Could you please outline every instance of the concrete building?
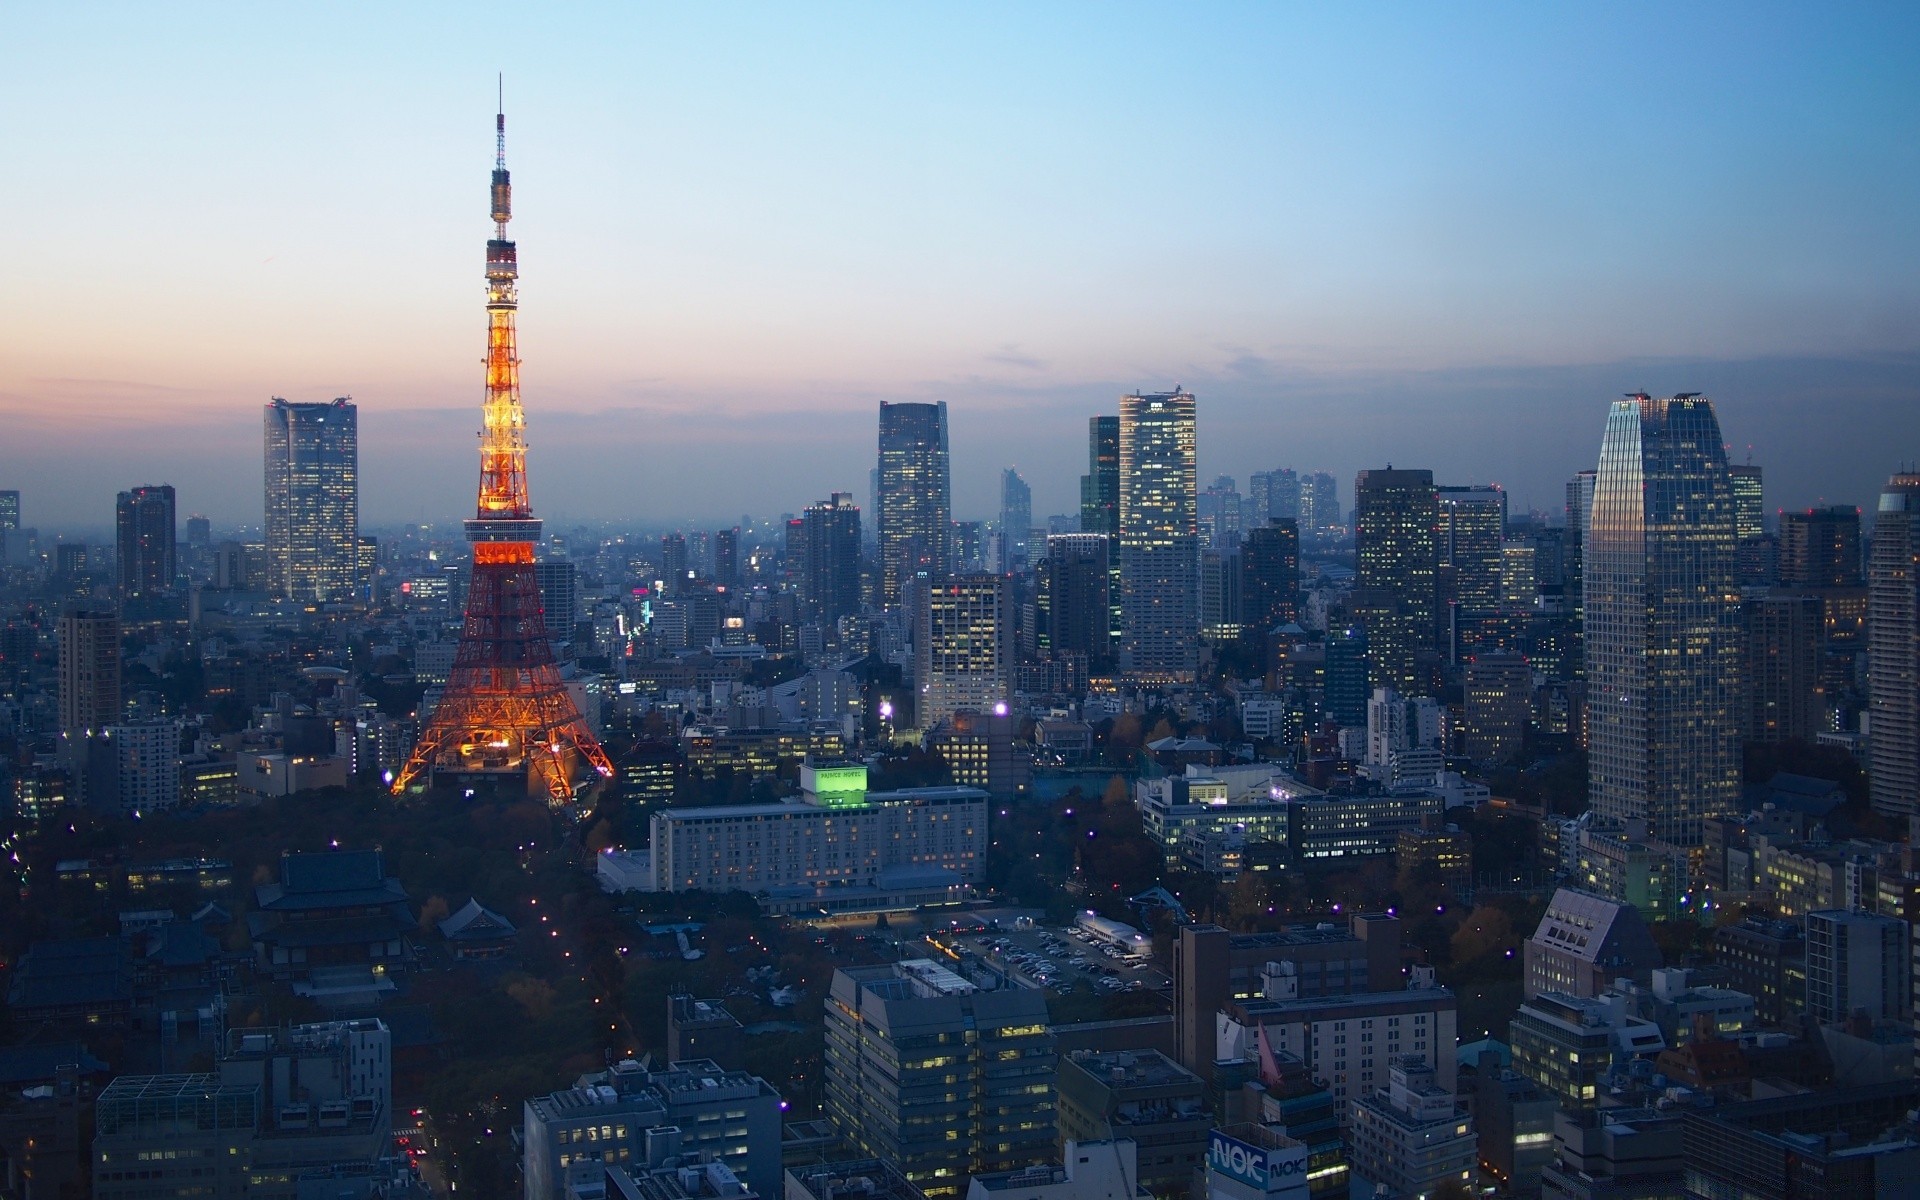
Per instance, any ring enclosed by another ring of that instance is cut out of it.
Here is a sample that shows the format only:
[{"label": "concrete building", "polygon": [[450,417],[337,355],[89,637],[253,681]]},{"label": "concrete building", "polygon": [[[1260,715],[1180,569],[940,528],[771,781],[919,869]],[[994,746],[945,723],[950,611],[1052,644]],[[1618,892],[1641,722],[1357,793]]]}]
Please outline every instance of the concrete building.
[{"label": "concrete building", "polygon": [[1872,1019],[1912,1020],[1911,985],[1913,968],[1909,956],[1909,927],[1903,919],[1856,911],[1820,911],[1806,914],[1807,1016],[1818,1025],[1837,1024],[1860,1012]]},{"label": "concrete building", "polygon": [[664,1070],[649,1070],[629,1058],[602,1073],[582,1076],[573,1087],[525,1101],[523,1112],[523,1194],[526,1200],[569,1200],[569,1190],[584,1182],[598,1181],[607,1167],[653,1163],[666,1151],[676,1155],[701,1155],[724,1165],[759,1196],[777,1195],[781,1186],[780,1096],[765,1080],[706,1061],[677,1062]]},{"label": "concrete building", "polygon": [[1683,1115],[1679,1110],[1617,1107],[1604,1110],[1562,1110],[1555,1119],[1552,1162],[1542,1171],[1542,1200],[1669,1200],[1689,1194],[1683,1181]]},{"label": "concrete building", "polygon": [[1353,1175],[1385,1189],[1395,1197],[1430,1200],[1444,1184],[1468,1185],[1473,1176],[1478,1153],[1473,1121],[1450,1087],[1440,1086],[1433,1068],[1424,1056],[1412,1055],[1391,1062],[1388,1086],[1353,1100],[1349,1128]]},{"label": "concrete building", "polygon": [[1481,1172],[1506,1194],[1517,1196],[1536,1196],[1540,1193],[1542,1172],[1553,1161],[1555,1116],[1560,1110],[1556,1099],[1516,1071],[1501,1066],[1491,1051],[1483,1053],[1475,1074],[1471,1101],[1477,1135],[1478,1162]]},{"label": "concrete building", "polygon": [[1524,745],[1532,711],[1533,670],[1524,658],[1510,654],[1479,654],[1468,663],[1465,672],[1465,713],[1464,748],[1466,756],[1478,762],[1501,763],[1517,755]]},{"label": "concrete building", "polygon": [[1868,581],[1869,768],[1872,806],[1883,815],[1898,818],[1920,815],[1920,473],[1894,474],[1880,495],[1873,529]]},{"label": "concrete building", "polygon": [[1633,906],[1563,887],[1555,892],[1541,921],[1523,948],[1523,992],[1528,999],[1546,992],[1560,992],[1579,997],[1593,997],[1607,990],[1618,977],[1645,979],[1663,960],[1643,920]]},{"label": "concrete building", "polygon": [[1057,1129],[1064,1160],[1071,1161],[1072,1144],[1127,1139],[1135,1144],[1139,1184],[1157,1196],[1185,1190],[1206,1159],[1208,1134],[1213,1122],[1202,1079],[1158,1051],[1120,1051],[1108,1053],[1081,1051],[1060,1057],[1056,1087]]},{"label": "concrete building", "polygon": [[929,581],[915,590],[915,657],[916,719],[921,728],[930,729],[962,710],[989,713],[1005,710],[1012,698],[1015,636],[1010,580],[999,574],[970,574]]},{"label": "concrete building", "polygon": [[844,968],[835,972],[826,1009],[825,1108],[850,1147],[897,1164],[907,1179],[932,1197],[960,1195],[967,1176],[1033,1167],[1050,1160],[1053,1144],[1055,1053],[1043,991],[1020,988],[983,991],[943,967],[923,959],[876,967]]},{"label": "concrete building", "polygon": [[1388,687],[1407,695],[1419,694],[1414,665],[1417,652],[1434,648],[1438,622],[1438,500],[1430,470],[1362,470],[1356,478],[1354,520],[1357,568],[1356,585],[1350,607],[1365,630],[1372,686]]},{"label": "concrete building", "polygon": [[1801,923],[1751,916],[1740,923],[1719,928],[1714,934],[1715,962],[1725,973],[1729,987],[1754,997],[1756,1023],[1769,1027],[1796,1025],[1805,1008],[1807,989],[1806,939]]},{"label": "concrete building", "polygon": [[1287,998],[1294,976],[1268,975],[1267,997],[1231,1003],[1219,1023],[1218,1059],[1257,1059],[1260,1030],[1272,1052],[1298,1057],[1312,1075],[1325,1082],[1337,1106],[1366,1095],[1389,1083],[1390,1067],[1410,1054],[1433,1068],[1439,1086],[1451,1092],[1457,1080],[1457,1003],[1453,992],[1428,984],[1395,990],[1306,999]]},{"label": "concrete building", "polygon": [[1525,1001],[1508,1028],[1515,1070],[1568,1108],[1598,1107],[1603,1089],[1602,1080],[1618,1065],[1639,1057],[1653,1057],[1667,1047],[1658,1025],[1631,1012],[1630,997],[1616,992],[1599,998],[1585,998],[1557,992],[1543,992]]},{"label": "concrete building", "polygon": [[89,806],[128,815],[170,811],[180,804],[179,746],[182,728],[174,718],[156,718],[148,720],[118,723],[104,728],[92,740],[88,750],[87,797]]},{"label": "concrete building", "polygon": [[1043,1164],[1020,1169],[975,1173],[969,1181],[966,1200],[1145,1200],[1151,1194],[1140,1184],[1136,1164],[1136,1147],[1126,1139],[1084,1143],[1068,1141],[1060,1165]]},{"label": "concrete building", "polygon": [[1309,1181],[1312,1171],[1311,1147],[1268,1124],[1244,1122],[1211,1131],[1203,1186],[1194,1188],[1194,1195],[1209,1200],[1307,1200],[1311,1193]]},{"label": "concrete building", "polygon": [[83,751],[86,734],[123,721],[121,669],[121,628],[118,615],[111,609],[74,608],[62,612],[57,625],[59,730],[68,740],[68,750],[76,755]]},{"label": "concrete building", "polygon": [[1920,1085],[1911,1079],[1838,1091],[1821,1091],[1685,1111],[1682,1132],[1684,1193],[1693,1197],[1739,1196],[1750,1200],[1837,1200],[1902,1195],[1910,1191],[1920,1165],[1920,1147],[1908,1114],[1920,1101]]},{"label": "concrete building", "polygon": [[150,598],[172,593],[178,581],[175,489],[169,485],[139,487],[118,493],[116,504],[116,563],[119,594],[126,599]]}]

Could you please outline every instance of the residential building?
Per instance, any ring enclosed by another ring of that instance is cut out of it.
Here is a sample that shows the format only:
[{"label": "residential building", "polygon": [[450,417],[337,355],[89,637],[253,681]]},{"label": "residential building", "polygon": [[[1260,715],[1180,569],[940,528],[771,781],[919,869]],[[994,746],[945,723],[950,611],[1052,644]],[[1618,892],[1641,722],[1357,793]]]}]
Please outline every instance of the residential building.
[{"label": "residential building", "polygon": [[1240,559],[1243,576],[1241,601],[1243,624],[1263,636],[1299,619],[1300,570],[1299,565],[1299,527],[1293,517],[1275,517],[1265,524],[1249,526]]},{"label": "residential building", "polygon": [[1671,919],[1684,915],[1681,902],[1685,898],[1688,860],[1685,851],[1647,839],[1643,825],[1634,821],[1624,830],[1608,832],[1587,828],[1580,831],[1572,876],[1577,888],[1605,900],[1630,905],[1648,921]]},{"label": "residential building", "polygon": [[1822,729],[1820,673],[1824,634],[1820,601],[1808,595],[1779,594],[1744,597],[1742,604],[1746,705],[1743,720],[1743,737],[1758,742],[1811,741]]},{"label": "residential building", "polygon": [[952,516],[946,403],[892,403],[881,401],[879,412],[878,486],[876,500],[879,555],[879,597],[882,608],[902,604],[909,581],[920,574],[937,581],[951,573],[949,537]]},{"label": "residential building", "polygon": [[87,790],[89,806],[129,816],[166,812],[180,806],[180,722],[168,717],[108,725],[96,735],[88,751]]},{"label": "residential building", "polygon": [[357,407],[346,397],[323,403],[292,403],[277,397],[265,406],[265,525],[269,588],[276,595],[310,603],[343,603],[358,599],[361,580],[359,566]]},{"label": "residential building", "polygon": [[57,625],[59,729],[76,755],[83,747],[87,733],[122,722],[121,627],[118,615],[110,609],[73,608],[62,612]]},{"label": "residential building", "polygon": [[572,641],[581,612],[578,569],[572,561],[565,559],[537,561],[533,567],[541,596],[544,624],[550,641],[560,643]]},{"label": "residential building", "polygon": [[118,493],[116,505],[116,558],[118,590],[123,598],[147,598],[171,593],[177,584],[176,517],[175,489],[170,485],[140,487]]},{"label": "residential building", "polygon": [[1616,826],[1635,819],[1648,821],[1652,836],[1680,847],[1700,844],[1705,818],[1731,811],[1738,803],[1741,781],[1741,638],[1739,600],[1733,576],[1735,517],[1723,439],[1711,402],[1693,393],[1659,400],[1639,394],[1613,404],[1607,423],[1585,550],[1584,631],[1588,692],[1591,807],[1597,822]]},{"label": "residential building", "polygon": [[1135,1143],[1139,1184],[1157,1196],[1183,1191],[1206,1160],[1208,1133],[1213,1123],[1203,1080],[1157,1050],[1107,1052],[1077,1051],[1060,1057],[1056,1084],[1057,1126],[1064,1157],[1071,1159],[1070,1144],[1125,1139]]},{"label": "residential building", "polygon": [[1113,539],[1105,534],[1053,534],[1046,539],[1045,556],[1038,566],[1039,647],[1055,654],[1084,656],[1088,671],[1099,676],[1111,673],[1116,633]]},{"label": "residential building", "polygon": [[1177,388],[1169,393],[1130,394],[1122,397],[1119,430],[1119,529],[1122,629],[1118,666],[1125,674],[1145,680],[1179,681],[1192,679],[1198,666],[1199,537],[1197,511],[1196,409],[1194,395]]},{"label": "residential building", "polygon": [[1473,1176],[1478,1152],[1473,1120],[1450,1088],[1441,1086],[1425,1055],[1408,1055],[1392,1061],[1387,1086],[1353,1101],[1349,1128],[1352,1174],[1374,1184],[1396,1197],[1432,1200],[1443,1184],[1467,1185]]},{"label": "residential building", "polygon": [[801,517],[796,578],[801,599],[824,621],[833,622],[860,611],[861,565],[861,514],[850,493],[834,492],[827,500],[808,506]]},{"label": "residential building", "polygon": [[925,747],[949,764],[954,785],[981,789],[994,799],[1010,799],[1025,795],[1031,783],[1032,765],[1028,744],[1018,740],[1020,720],[1009,713],[981,713],[962,709],[928,735]]},{"label": "residential building", "polygon": [[930,1197],[959,1196],[968,1177],[1035,1166],[1050,1160],[1053,1148],[1055,1054],[1044,991],[1020,988],[984,991],[930,960],[920,959],[880,966],[836,970],[826,1008],[825,1106],[847,1143],[860,1152],[895,1163],[904,1175]]},{"label": "residential building", "polygon": [[[1416,653],[1434,647],[1438,616],[1438,502],[1431,471],[1389,469],[1361,471],[1356,479],[1354,517],[1357,575],[1351,610],[1366,631],[1371,679],[1375,687],[1389,687],[1408,695],[1420,694],[1414,667]],[[1497,539],[1494,581],[1497,587]]]},{"label": "residential building", "polygon": [[1920,815],[1920,473],[1903,472],[1893,475],[1881,494],[1873,530],[1868,586],[1869,769],[1872,805],[1877,812],[1896,819]]},{"label": "residential building", "polygon": [[1538,927],[1523,948],[1523,992],[1528,999],[1546,992],[1560,992],[1585,999],[1602,994],[1618,977],[1645,979],[1663,961],[1643,918],[1631,904],[1609,900],[1567,887],[1555,891]]},{"label": "residential building", "polygon": [[916,718],[921,728],[930,729],[959,711],[993,712],[1005,709],[1012,697],[1015,636],[1010,580],[1002,574],[971,574],[930,581],[915,589],[915,684],[917,696]]},{"label": "residential building", "polygon": [[1912,1020],[1911,985],[1913,969],[1909,956],[1909,927],[1903,919],[1858,911],[1816,911],[1806,915],[1807,1016],[1818,1025],[1838,1024],[1861,1012],[1871,1019]]}]

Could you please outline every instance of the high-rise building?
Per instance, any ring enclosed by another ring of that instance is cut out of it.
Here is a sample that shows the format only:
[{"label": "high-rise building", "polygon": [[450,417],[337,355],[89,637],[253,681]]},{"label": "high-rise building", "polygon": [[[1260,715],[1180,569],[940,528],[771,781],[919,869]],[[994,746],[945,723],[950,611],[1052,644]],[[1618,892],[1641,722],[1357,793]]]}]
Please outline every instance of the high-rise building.
[{"label": "high-rise building", "polygon": [[59,721],[61,733],[70,739],[83,738],[88,732],[118,723],[123,719],[122,698],[120,620],[112,610],[76,608],[63,612],[58,621]]},{"label": "high-rise building", "polygon": [[1838,505],[1781,514],[1778,574],[1782,586],[1794,588],[1857,588],[1863,584],[1861,549],[1861,515],[1858,507]]},{"label": "high-rise building", "polygon": [[922,574],[936,581],[950,573],[949,536],[952,519],[947,409],[945,403],[894,403],[880,402],[877,519],[881,607],[893,607],[903,602],[908,581]]},{"label": "high-rise building", "polygon": [[189,546],[196,549],[203,549],[211,546],[211,520],[203,514],[191,514],[186,521],[186,539]]},{"label": "high-rise building", "polygon": [[1298,523],[1293,517],[1274,517],[1265,525],[1250,529],[1240,555],[1244,578],[1242,601],[1245,624],[1263,636],[1276,628],[1298,620],[1300,580]]},{"label": "high-rise building", "polygon": [[1103,415],[1089,418],[1089,445],[1088,474],[1081,476],[1081,509],[1080,532],[1095,533],[1117,538],[1119,534],[1119,465],[1120,417]]},{"label": "high-rise building", "polygon": [[1759,464],[1730,464],[1728,471],[1734,514],[1736,542],[1765,535],[1763,472]]},{"label": "high-rise building", "polygon": [[534,568],[540,591],[546,628],[549,638],[557,643],[571,641],[581,612],[577,568],[571,560],[560,559],[534,563]]},{"label": "high-rise building", "polygon": [[1198,667],[1198,590],[1199,546],[1197,508],[1196,405],[1193,394],[1177,388],[1169,393],[1130,394],[1121,398],[1119,488],[1123,639],[1119,650],[1121,671],[1138,678],[1167,680],[1192,679]]},{"label": "high-rise building", "polygon": [[1244,499],[1238,490],[1232,477],[1223,475],[1216,478],[1198,498],[1197,514],[1205,548],[1223,552],[1231,551],[1238,546],[1244,531]]},{"label": "high-rise building", "polygon": [[16,490],[0,490],[0,531],[21,529],[21,515],[20,492]]},{"label": "high-rise building", "polygon": [[1302,514],[1302,480],[1292,468],[1284,468],[1271,471],[1254,473],[1249,480],[1248,508],[1245,514],[1245,525],[1249,531],[1266,526],[1275,519],[1290,518],[1298,522]]},{"label": "high-rise building", "polygon": [[1507,494],[1497,486],[1443,486],[1436,488],[1438,523],[1436,537],[1439,629],[1435,633],[1457,661],[1462,627],[1501,607],[1503,552],[1507,511]]},{"label": "high-rise building", "polygon": [[1211,640],[1233,640],[1240,636],[1244,615],[1243,594],[1244,574],[1239,550],[1202,550],[1199,572],[1199,616],[1202,635]]},{"label": "high-rise building", "polygon": [[1040,603],[1043,616],[1041,634],[1043,645],[1054,652],[1084,654],[1090,671],[1101,675],[1111,671],[1113,654],[1112,539],[1102,534],[1079,533],[1049,536],[1046,557],[1040,568]]},{"label": "high-rise building", "polygon": [[845,1141],[859,1152],[892,1163],[928,1197],[957,1197],[964,1192],[969,1176],[1036,1165],[1052,1159],[1055,1133],[1054,1084],[1056,1057],[1044,991],[1014,987],[983,991],[932,960],[910,959],[895,964],[837,969],[826,1006],[825,1110]]},{"label": "high-rise building", "polygon": [[740,583],[739,556],[739,528],[729,528],[716,531],[713,536],[713,578],[715,583],[724,588],[734,588]]},{"label": "high-rise building", "polygon": [[1532,709],[1533,671],[1525,659],[1513,654],[1481,654],[1466,665],[1464,688],[1465,728],[1465,754],[1476,761],[1500,763],[1510,759],[1522,749]]},{"label": "high-rise building", "polygon": [[1909,931],[1907,921],[1894,917],[1855,911],[1819,911],[1806,914],[1807,1016],[1819,1025],[1838,1024],[1860,1011],[1877,1020],[1911,1021],[1910,1004],[1912,965],[1908,955]]},{"label": "high-rise building", "polygon": [[824,621],[835,622],[860,610],[860,572],[861,514],[850,493],[834,492],[827,500],[808,506],[801,519],[797,581],[801,597]]},{"label": "high-rise building", "polygon": [[1868,642],[1869,706],[1868,720],[1871,799],[1874,810],[1893,818],[1920,815],[1920,472],[1894,474],[1880,496],[1873,532],[1869,576]]},{"label": "high-rise building", "polygon": [[557,666],[547,634],[534,557],[543,526],[532,510],[526,468],[525,416],[519,389],[517,343],[517,247],[506,235],[511,215],[510,177],[505,160],[504,113],[496,115],[496,161],[491,180],[491,215],[495,228],[486,256],[488,330],[480,476],[474,516],[464,523],[473,551],[462,632],[444,691],[392,786],[397,795],[440,773],[496,778],[518,776],[555,806],[575,801],[574,774],[582,765],[609,779],[613,769]]},{"label": "high-rise building", "polygon": [[347,602],[357,598],[359,581],[357,407],[346,397],[323,403],[293,403],[276,397],[265,408],[265,526],[270,592],[293,600],[323,603]]},{"label": "high-rise building", "polygon": [[1597,821],[1613,826],[1644,819],[1654,838],[1684,847],[1700,844],[1705,818],[1733,810],[1740,798],[1742,761],[1740,747],[1742,629],[1734,575],[1735,520],[1721,431],[1710,401],[1690,393],[1663,400],[1637,393],[1612,405],[1602,445],[1585,558],[1585,651],[1588,686],[1591,807]]},{"label": "high-rise building", "polygon": [[125,597],[148,597],[172,592],[177,578],[175,489],[169,485],[141,487],[119,493],[116,506],[116,562],[119,591]]},{"label": "high-rise building", "polygon": [[[1299,479],[1299,518],[1303,532],[1310,531],[1322,535],[1343,530],[1338,481],[1328,472],[1314,472]],[[1282,512],[1272,515],[1286,515]]]},{"label": "high-rise building", "polygon": [[1002,472],[1000,520],[1000,572],[1008,574],[1021,574],[1029,568],[1029,542],[1032,526],[1031,489],[1015,468],[1009,468]]},{"label": "high-rise building", "polygon": [[670,595],[686,591],[691,568],[688,544],[684,535],[677,532],[664,535],[661,539],[660,558],[660,579],[665,593]]},{"label": "high-rise building", "polygon": [[1359,627],[1336,627],[1328,630],[1324,663],[1324,708],[1327,715],[1342,726],[1366,726],[1367,708],[1372,686],[1366,630]]},{"label": "high-rise building", "polygon": [[[1352,611],[1366,630],[1373,684],[1416,695],[1415,655],[1433,646],[1437,625],[1437,551],[1438,501],[1430,470],[1398,470],[1390,468],[1360,471],[1356,481],[1354,514],[1357,572]],[[1494,580],[1497,589],[1497,539]]]},{"label": "high-rise building", "polygon": [[1579,472],[1569,480],[1566,486],[1565,510],[1567,527],[1573,532],[1576,543],[1584,541],[1590,521],[1598,473],[1593,469],[1586,469]]},{"label": "high-rise building", "polygon": [[1742,731],[1746,739],[1761,742],[1812,741],[1819,730],[1820,694],[1821,606],[1813,596],[1782,594],[1750,596],[1743,601],[1745,711]]},{"label": "high-rise building", "polygon": [[999,574],[958,575],[915,586],[915,682],[918,698],[917,722],[925,730],[961,711],[992,712],[1012,699],[1014,633],[1010,580]]}]

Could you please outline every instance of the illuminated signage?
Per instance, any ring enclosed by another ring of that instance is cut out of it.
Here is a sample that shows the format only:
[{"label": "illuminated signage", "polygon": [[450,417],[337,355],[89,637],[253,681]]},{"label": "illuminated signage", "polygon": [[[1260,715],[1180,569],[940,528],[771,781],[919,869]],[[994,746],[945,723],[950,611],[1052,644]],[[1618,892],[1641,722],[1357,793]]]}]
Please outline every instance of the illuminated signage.
[{"label": "illuminated signage", "polygon": [[1307,1167],[1307,1147],[1301,1143],[1274,1149],[1259,1147],[1216,1130],[1210,1134],[1208,1165],[1210,1170],[1266,1194],[1289,1192],[1304,1192]]}]

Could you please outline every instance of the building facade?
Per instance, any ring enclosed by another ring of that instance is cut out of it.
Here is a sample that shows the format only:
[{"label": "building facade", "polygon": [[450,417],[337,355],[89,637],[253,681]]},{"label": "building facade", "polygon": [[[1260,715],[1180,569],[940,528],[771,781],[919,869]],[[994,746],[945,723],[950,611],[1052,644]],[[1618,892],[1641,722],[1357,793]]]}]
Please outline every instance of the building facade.
[{"label": "building facade", "polygon": [[1173,392],[1123,395],[1119,425],[1119,503],[1122,635],[1119,653],[1121,672],[1142,679],[1173,681],[1192,679],[1198,667],[1199,601],[1199,545],[1197,507],[1196,406],[1193,394],[1177,389]]},{"label": "building facade", "polygon": [[312,603],[350,603],[360,595],[358,500],[357,407],[346,397],[323,403],[292,403],[277,397],[265,407],[265,525],[269,588],[275,595]]},{"label": "building facade", "polygon": [[123,598],[144,598],[171,593],[177,583],[177,531],[175,490],[171,485],[143,486],[119,493],[116,502],[116,559],[118,587]]},{"label": "building facade", "polygon": [[1920,473],[1894,474],[1880,496],[1873,531],[1869,579],[1868,652],[1871,803],[1878,813],[1896,818],[1920,815]]},{"label": "building facade", "polygon": [[[1438,501],[1430,470],[1363,470],[1356,478],[1354,516],[1357,568],[1352,610],[1366,631],[1372,685],[1415,695],[1426,691],[1416,685],[1415,655],[1433,646],[1437,627],[1438,572]],[[1494,543],[1496,588],[1498,542]]]},{"label": "building facade", "polygon": [[878,487],[876,496],[879,561],[879,598],[882,608],[902,603],[908,581],[921,573],[936,581],[951,573],[949,537],[952,515],[946,403],[882,403],[879,411]]},{"label": "building facade", "polygon": [[989,713],[1004,709],[1012,699],[1015,652],[1011,582],[999,574],[972,574],[927,581],[915,589],[915,655],[916,721],[925,730],[963,710]]}]

